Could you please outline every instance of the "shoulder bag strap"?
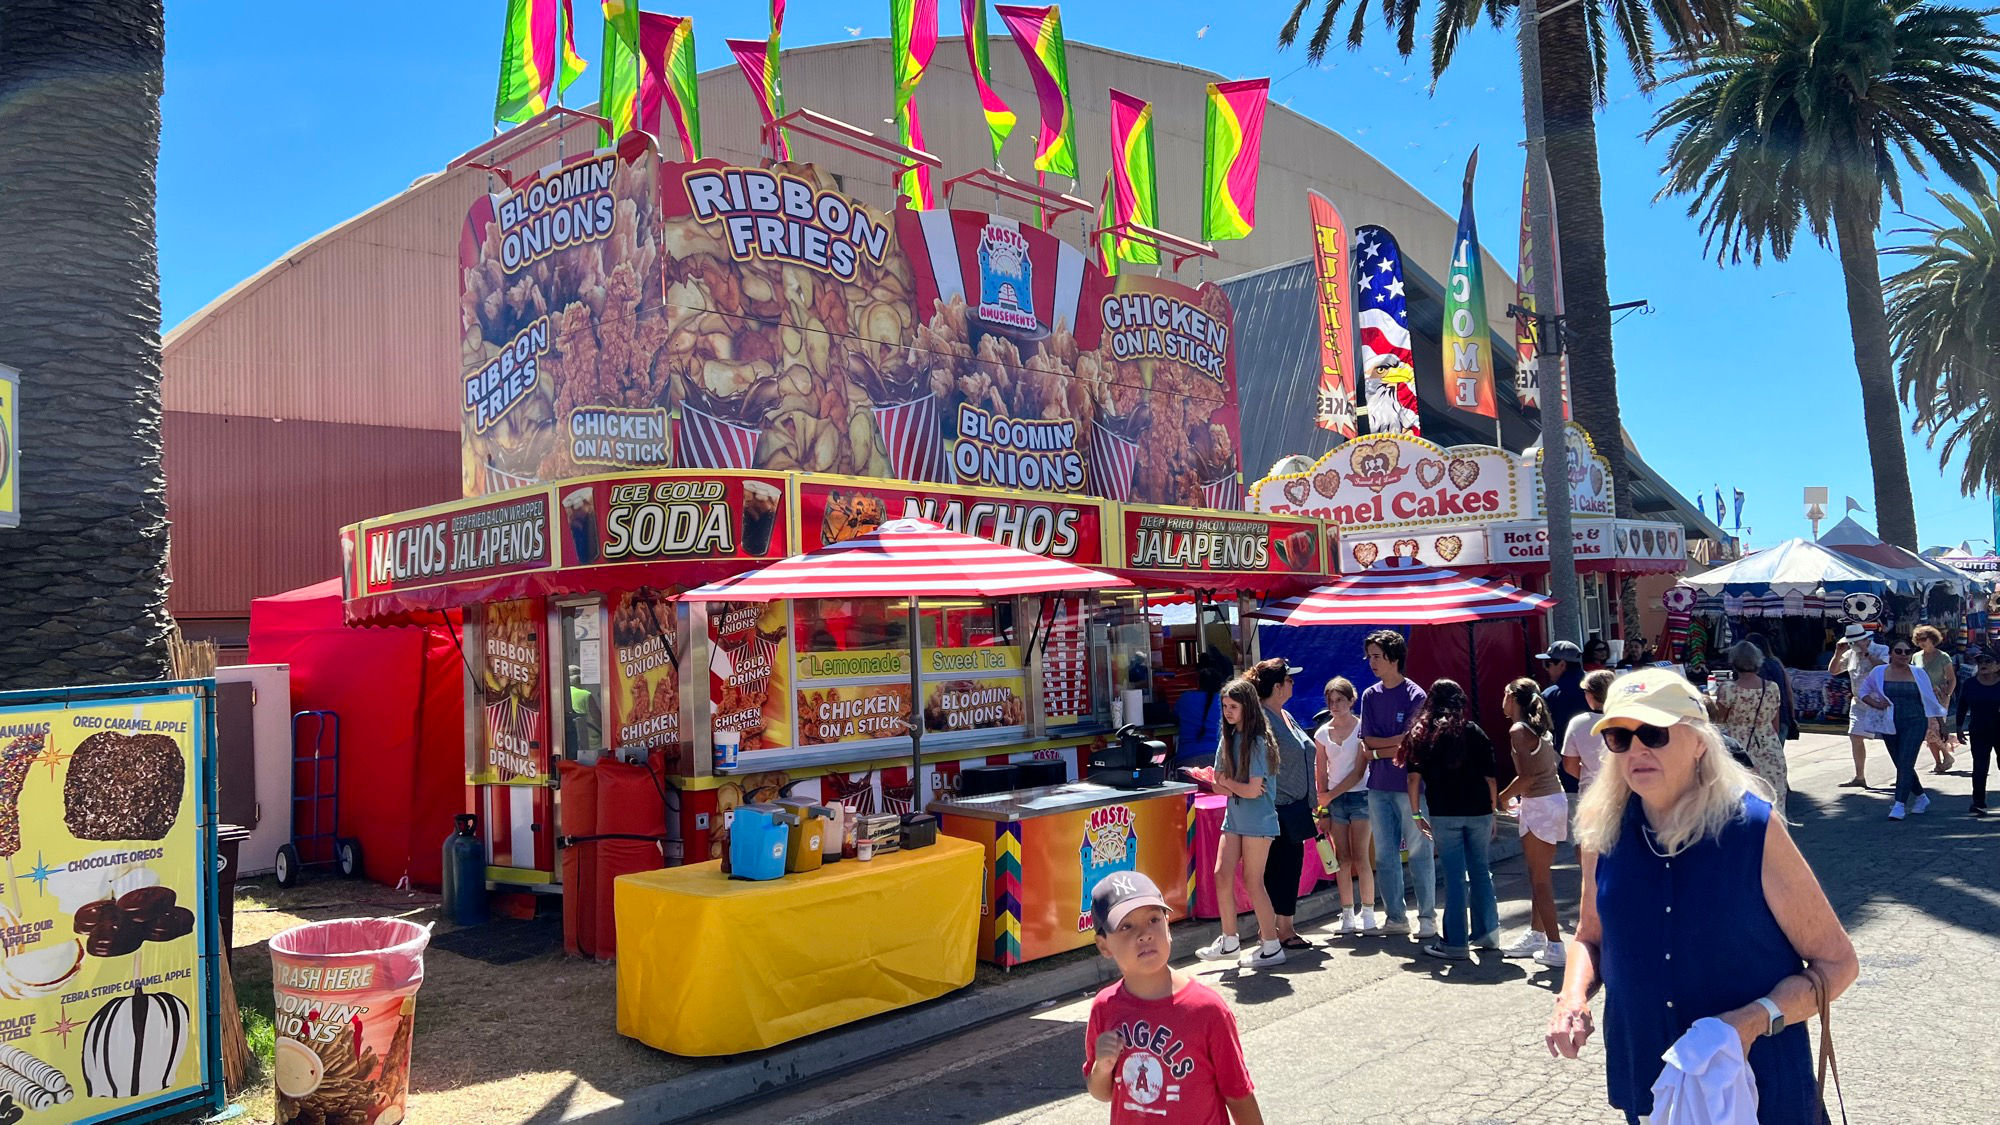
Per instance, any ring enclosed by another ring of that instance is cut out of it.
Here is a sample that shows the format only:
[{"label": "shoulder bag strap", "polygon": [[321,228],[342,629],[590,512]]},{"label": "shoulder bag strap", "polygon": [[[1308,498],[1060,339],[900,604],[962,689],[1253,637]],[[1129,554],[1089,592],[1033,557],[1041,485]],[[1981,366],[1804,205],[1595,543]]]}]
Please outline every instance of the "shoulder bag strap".
[{"label": "shoulder bag strap", "polygon": [[1812,986],[1817,1004],[1821,1026],[1819,1059],[1817,1071],[1817,1098],[1824,1114],[1824,1094],[1829,1069],[1832,1074],[1842,1125],[1847,1125],[1848,1119],[1846,1114],[1830,1027],[1830,995],[1827,981],[1821,970],[1809,964],[1804,971]]}]

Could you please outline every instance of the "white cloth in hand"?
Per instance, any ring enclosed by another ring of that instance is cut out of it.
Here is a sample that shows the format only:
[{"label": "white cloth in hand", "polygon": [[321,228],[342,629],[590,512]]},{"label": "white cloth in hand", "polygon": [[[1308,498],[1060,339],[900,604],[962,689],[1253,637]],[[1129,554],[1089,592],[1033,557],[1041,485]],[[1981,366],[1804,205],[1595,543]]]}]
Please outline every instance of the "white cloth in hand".
[{"label": "white cloth in hand", "polygon": [[1758,1100],[1754,1074],[1747,1064],[1738,1032],[1722,1020],[1712,1017],[1699,1020],[1663,1054],[1664,1068],[1652,1088],[1653,1112],[1645,1118],[1649,1125],[1756,1125]]}]

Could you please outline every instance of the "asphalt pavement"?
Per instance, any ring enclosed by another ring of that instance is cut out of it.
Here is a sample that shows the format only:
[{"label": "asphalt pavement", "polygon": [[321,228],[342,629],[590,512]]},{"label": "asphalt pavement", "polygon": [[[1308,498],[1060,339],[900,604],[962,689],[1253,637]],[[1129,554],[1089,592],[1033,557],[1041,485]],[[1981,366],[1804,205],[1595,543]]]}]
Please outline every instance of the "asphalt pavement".
[{"label": "asphalt pavement", "polygon": [[[1794,833],[1856,943],[1863,972],[1857,985],[1834,1006],[1834,1028],[1849,1117],[1854,1122],[1978,1123],[2000,1121],[2000,832],[2000,820],[1969,819],[1970,770],[1962,754],[1953,774],[1936,779],[1935,808],[1903,822],[1887,821],[1888,793],[1838,788],[1852,773],[1845,737],[1811,734],[1791,745]],[[1604,1101],[1602,1053],[1594,1044],[1578,1062],[1550,1058],[1542,1039],[1559,975],[1530,961],[1445,962],[1422,956],[1411,938],[1335,938],[1314,926],[1303,931],[1323,945],[1265,972],[1189,964],[1234,1005],[1265,1120],[1272,1122],[1510,1123],[1623,1121]],[[1085,1093],[1081,1068],[1088,995],[1080,994],[813,1085],[783,1089],[719,1120],[743,1125],[805,1122],[934,1125],[939,1122],[1105,1122],[1109,1109]],[[1495,866],[1504,929],[1511,939],[1525,927],[1528,903],[1522,861],[1515,857]],[[1565,926],[1574,920],[1579,873],[1566,845],[1555,877]],[[1892,778],[1888,759],[1876,743],[1869,773],[1878,786]]]}]

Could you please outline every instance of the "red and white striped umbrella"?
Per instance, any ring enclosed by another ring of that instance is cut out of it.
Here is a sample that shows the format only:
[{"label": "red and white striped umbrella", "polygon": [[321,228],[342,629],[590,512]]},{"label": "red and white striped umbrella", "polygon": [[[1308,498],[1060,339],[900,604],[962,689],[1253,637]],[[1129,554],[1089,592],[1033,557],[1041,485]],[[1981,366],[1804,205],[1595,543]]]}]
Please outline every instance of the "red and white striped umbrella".
[{"label": "red and white striped umbrella", "polygon": [[1287,625],[1434,625],[1519,617],[1547,611],[1555,599],[1497,581],[1464,576],[1452,570],[1429,567],[1403,557],[1382,559],[1369,569],[1254,611],[1251,615]]},{"label": "red and white striped umbrella", "polygon": [[762,602],[811,598],[999,597],[1053,591],[1132,586],[1127,578],[1070,564],[947,529],[925,519],[905,518],[887,521],[871,532],[685,592],[682,600]]}]

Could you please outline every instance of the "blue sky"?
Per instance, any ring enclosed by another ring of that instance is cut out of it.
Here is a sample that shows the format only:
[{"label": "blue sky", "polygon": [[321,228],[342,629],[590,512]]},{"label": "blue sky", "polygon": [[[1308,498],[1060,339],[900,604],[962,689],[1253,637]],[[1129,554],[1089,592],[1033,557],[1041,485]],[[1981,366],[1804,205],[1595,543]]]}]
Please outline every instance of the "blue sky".
[{"label": "blue sky", "polygon": [[[165,325],[171,326],[299,243],[387,197],[489,134],[502,0],[445,0],[423,5],[345,4],[343,20],[328,19],[329,4],[170,3],[159,217]],[[1839,269],[1831,252],[1806,246],[1788,263],[1718,268],[1680,202],[1654,203],[1662,147],[1639,139],[1659,104],[1636,89],[1621,61],[1599,129],[1612,300],[1649,299],[1651,315],[1628,315],[1615,330],[1624,422],[1649,460],[1686,493],[1743,489],[1753,546],[1809,532],[1800,499],[1804,485],[1829,486],[1836,509],[1847,494],[1874,508]],[[1303,50],[1278,51],[1275,36],[1291,5],[1260,0],[1221,4],[1155,0],[1140,21],[1126,2],[1087,0],[1063,6],[1068,38],[1203,67],[1230,77],[1273,76],[1273,99],[1343,132],[1430,197],[1454,207],[1464,160],[1475,143],[1497,156],[1521,140],[1520,88],[1512,35],[1483,28],[1467,37],[1454,70],[1431,91],[1427,64],[1399,59],[1385,34],[1356,53],[1337,47],[1323,68],[1305,68]],[[1994,535],[1988,500],[1958,496],[1956,465],[1945,475],[1920,437],[1907,438],[1920,531],[1926,545]],[[785,41],[800,44],[887,34],[887,0],[861,4],[792,0]],[[703,69],[726,64],[723,36],[763,36],[763,4],[649,1],[646,7],[696,16]],[[1476,201],[1483,232],[1515,230],[1520,190],[1511,175],[1482,175]],[[595,2],[576,0],[579,49],[594,62],[600,33]],[[941,0],[946,35],[956,31],[958,5]],[[1014,49],[993,17],[994,50]],[[1198,184],[1161,184],[1161,192],[1198,191]],[[1512,246],[1488,243],[1500,260],[1513,260]],[[573,92],[594,98],[594,72]],[[1892,214],[1885,228],[1912,225]]]}]

